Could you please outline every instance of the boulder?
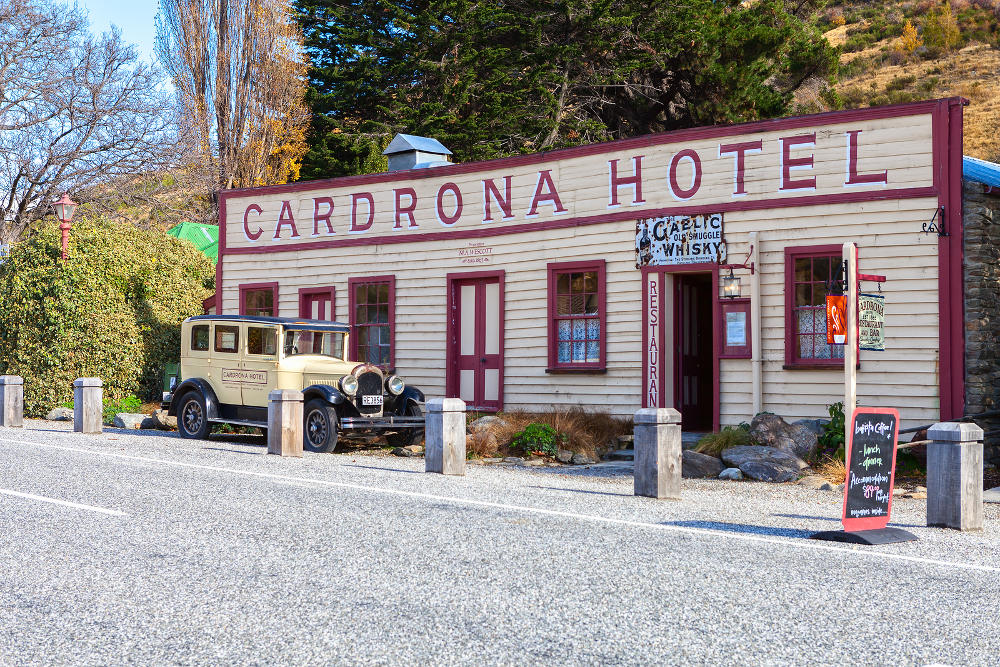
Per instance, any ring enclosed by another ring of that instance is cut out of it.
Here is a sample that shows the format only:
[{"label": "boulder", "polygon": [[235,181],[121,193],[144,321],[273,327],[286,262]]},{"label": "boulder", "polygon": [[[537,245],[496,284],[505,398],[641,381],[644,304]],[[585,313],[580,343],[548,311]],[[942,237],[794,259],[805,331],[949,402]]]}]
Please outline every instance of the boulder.
[{"label": "boulder", "polygon": [[405,457],[415,457],[419,455],[407,448],[401,447],[395,447],[391,453],[396,456]]},{"label": "boulder", "polygon": [[556,456],[556,460],[562,463],[570,463],[572,459],[573,455],[573,451],[562,449],[558,449]]},{"label": "boulder", "polygon": [[156,428],[155,423],[151,417],[144,414],[122,413],[117,413],[113,420],[113,426],[119,428],[132,430],[143,429],[149,429]]},{"label": "boulder", "polygon": [[469,429],[474,432],[485,431],[495,425],[498,426],[502,426],[506,423],[501,418],[489,415],[478,418],[469,425]]},{"label": "boulder", "polygon": [[52,421],[72,421],[74,416],[74,409],[65,407],[56,407],[50,411],[46,416],[46,419]]},{"label": "boulder", "polygon": [[726,468],[720,472],[718,478],[724,480],[740,481],[744,479],[744,475],[739,468]]},{"label": "boulder", "polygon": [[690,450],[682,451],[682,477],[687,478],[717,478],[724,467],[721,461],[715,457]]},{"label": "boulder", "polygon": [[571,459],[571,463],[577,465],[584,465],[593,464],[597,462],[590,457],[584,454],[578,453],[574,453]]},{"label": "boulder", "polygon": [[177,430],[177,420],[176,416],[170,416],[167,414],[167,410],[159,409],[152,412],[152,418],[155,424],[156,428],[163,430]]},{"label": "boulder", "polygon": [[792,423],[792,426],[801,426],[809,430],[817,435],[817,437],[821,436],[825,431],[826,426],[830,423],[830,419],[801,419]]},{"label": "boulder", "polygon": [[807,459],[813,456],[818,448],[818,438],[817,434],[804,425],[789,425],[779,416],[767,413],[760,413],[753,418],[750,428],[750,437],[759,445],[786,451],[801,459]]},{"label": "boulder", "polygon": [[507,463],[516,464],[523,464],[525,459],[521,457],[510,456],[503,458],[503,462]]},{"label": "boulder", "polygon": [[801,470],[809,468],[806,463],[790,453],[773,447],[757,446],[738,446],[724,450],[721,456],[722,460],[730,466],[738,468],[745,476],[759,481],[774,482],[787,482],[798,478]]}]

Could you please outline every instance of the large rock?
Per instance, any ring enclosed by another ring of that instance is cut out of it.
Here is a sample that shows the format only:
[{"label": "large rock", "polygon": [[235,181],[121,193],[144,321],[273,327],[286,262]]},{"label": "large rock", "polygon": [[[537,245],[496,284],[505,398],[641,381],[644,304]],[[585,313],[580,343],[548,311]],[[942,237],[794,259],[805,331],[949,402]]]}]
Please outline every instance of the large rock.
[{"label": "large rock", "polygon": [[725,468],[719,475],[719,479],[726,480],[736,481],[743,480],[744,476],[742,472],[739,468]]},{"label": "large rock", "polygon": [[46,419],[50,421],[72,421],[74,416],[74,412],[73,408],[61,407],[55,407],[46,415]]},{"label": "large rock", "polygon": [[785,451],[773,447],[757,446],[737,446],[723,451],[721,455],[722,460],[730,466],[738,468],[745,476],[759,481],[774,482],[785,482],[797,479],[801,470],[808,468],[808,464],[797,457]]},{"label": "large rock", "polygon": [[141,429],[151,429],[156,428],[155,421],[149,416],[144,414],[118,413],[114,416],[113,425],[118,428],[134,430]]},{"label": "large rock", "polygon": [[169,416],[167,410],[159,409],[152,412],[152,418],[156,428],[163,430],[177,430],[177,420],[176,416]]},{"label": "large rock", "polygon": [[596,463],[596,461],[590,457],[584,454],[580,453],[574,453],[571,459],[571,463],[575,465],[587,465]]},{"label": "large rock", "polygon": [[689,450],[682,451],[682,477],[687,478],[716,478],[725,467],[718,458]]},{"label": "large rock", "polygon": [[473,432],[478,432],[485,431],[494,426],[503,426],[506,422],[500,418],[495,416],[488,415],[479,418],[475,420],[469,425],[469,429]]},{"label": "large rock", "polygon": [[563,449],[557,449],[556,460],[562,463],[570,463],[572,459],[574,453],[572,451]]},{"label": "large rock", "polygon": [[809,427],[799,424],[788,424],[779,416],[762,412],[753,418],[750,428],[750,436],[758,445],[770,447],[786,451],[802,459],[808,459],[813,456],[818,448],[818,435]]},{"label": "large rock", "polygon": [[817,435],[817,438],[825,432],[826,426],[830,423],[830,419],[801,419],[792,423],[792,426],[800,426],[806,428]]}]

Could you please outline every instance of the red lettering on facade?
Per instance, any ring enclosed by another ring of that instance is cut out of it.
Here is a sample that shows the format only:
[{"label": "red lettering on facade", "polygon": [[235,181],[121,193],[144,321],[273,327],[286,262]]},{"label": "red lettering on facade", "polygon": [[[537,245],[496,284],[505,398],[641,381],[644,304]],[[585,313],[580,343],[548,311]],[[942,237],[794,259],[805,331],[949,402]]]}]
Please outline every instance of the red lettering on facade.
[{"label": "red lettering on facade", "polygon": [[633,175],[628,177],[620,177],[618,174],[618,159],[609,160],[609,206],[614,207],[620,206],[618,191],[620,187],[631,187],[633,191],[633,205],[646,202],[644,201],[642,191],[641,161],[644,156],[641,155],[632,157],[633,165]]},{"label": "red lettering on facade", "polygon": [[720,158],[726,155],[735,154],[734,167],[734,189],[733,196],[742,196],[747,194],[745,187],[745,157],[747,152],[761,152],[763,148],[761,140],[729,144],[723,144],[719,146],[719,154]]},{"label": "red lettering on facade", "polygon": [[290,238],[295,238],[299,237],[292,212],[289,200],[283,200],[273,238],[275,240],[279,239],[283,225],[288,225],[291,229],[291,233]]},{"label": "red lettering on facade", "polygon": [[[352,200],[351,223],[350,232],[362,232],[366,231],[372,227],[374,220],[375,207],[373,194],[366,192],[352,194]],[[368,214],[367,221],[362,225],[358,225],[358,202],[364,200],[367,204]]]},{"label": "red lettering on facade", "polygon": [[491,203],[494,202],[502,209],[504,219],[509,219],[513,217],[511,202],[512,176],[504,176],[505,186],[505,194],[501,196],[493,179],[483,179],[484,216],[483,221],[488,222],[493,220],[492,209]]},{"label": "red lettering on facade", "polygon": [[250,233],[248,222],[248,217],[251,211],[256,212],[259,216],[262,212],[262,208],[256,204],[250,204],[245,210],[243,221],[243,230],[246,237],[249,241],[257,241],[263,233],[263,229],[259,227],[255,233]]},{"label": "red lettering on facade", "polygon": [[848,139],[848,163],[847,174],[845,185],[854,185],[878,183],[887,184],[887,171],[885,170],[879,173],[859,174],[858,170],[859,152],[859,136],[862,130],[855,130],[846,132]]},{"label": "red lettering on facade", "polygon": [[563,206],[551,176],[551,170],[544,170],[539,172],[539,176],[537,181],[528,216],[536,216],[539,204],[546,202],[550,202],[553,207],[553,214],[558,214],[568,212]]},{"label": "red lettering on facade", "polygon": [[[417,196],[415,190],[409,187],[395,189],[395,221],[393,229],[401,229],[401,219],[403,215],[407,216],[409,220],[408,228],[417,228],[418,224],[415,220],[414,212],[417,206]],[[409,197],[409,204],[405,207],[402,206],[402,196]]]},{"label": "red lettering on facade", "polygon": [[[702,176],[700,157],[697,152],[692,149],[682,149],[675,154],[670,162],[669,171],[669,183],[672,195],[677,199],[688,199],[694,196],[700,187]],[[677,169],[681,160],[686,158],[691,161],[693,171],[692,182],[689,188],[681,188],[677,180]]]},{"label": "red lettering on facade", "polygon": [[[334,203],[332,198],[327,196],[314,198],[314,227],[313,236],[319,235],[319,225],[320,221],[324,221],[328,234],[335,234],[332,224],[330,219],[334,210]],[[326,205],[326,210],[321,215],[320,208],[321,203]]]},{"label": "red lettering on facade", "polygon": [[814,164],[814,157],[812,153],[805,157],[791,158],[791,148],[795,146],[815,146],[815,132],[807,135],[799,135],[791,137],[784,137],[780,139],[781,145],[781,179],[780,190],[815,189],[816,185],[816,176],[795,180],[791,179],[791,169],[812,169]]},{"label": "red lettering on facade", "polygon": [[[464,206],[461,192],[456,184],[449,182],[442,185],[438,191],[436,201],[436,208],[439,221],[444,225],[449,226],[454,224],[461,218]],[[451,192],[454,198],[455,203],[454,210],[451,215],[444,213],[444,204],[443,200],[446,192]]]}]

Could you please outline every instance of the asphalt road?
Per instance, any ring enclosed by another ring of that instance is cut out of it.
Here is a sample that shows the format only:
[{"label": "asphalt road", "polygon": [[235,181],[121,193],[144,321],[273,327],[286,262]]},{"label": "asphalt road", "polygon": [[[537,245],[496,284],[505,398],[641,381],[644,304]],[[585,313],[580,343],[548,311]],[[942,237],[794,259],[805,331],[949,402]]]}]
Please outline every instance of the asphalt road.
[{"label": "asphalt road", "polygon": [[267,456],[259,445],[222,440],[185,441],[175,437],[110,431],[100,436],[73,435],[41,421],[22,430],[0,428],[0,664],[326,663],[424,664],[996,664],[1000,659],[996,614],[1000,606],[1000,506],[987,505],[987,530],[976,535],[923,527],[924,501],[896,499],[893,522],[920,536],[918,543],[863,548],[807,540],[811,532],[838,527],[840,496],[796,486],[685,480],[681,502],[633,498],[630,477],[589,470],[470,467],[464,479],[424,474],[422,459],[307,454],[301,461]]}]

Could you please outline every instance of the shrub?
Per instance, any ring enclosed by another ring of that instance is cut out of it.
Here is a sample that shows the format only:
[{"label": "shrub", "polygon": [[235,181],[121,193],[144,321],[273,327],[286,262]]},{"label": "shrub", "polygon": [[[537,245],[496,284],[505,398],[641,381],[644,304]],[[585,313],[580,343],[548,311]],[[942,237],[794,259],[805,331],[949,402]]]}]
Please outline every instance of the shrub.
[{"label": "shrub", "polygon": [[602,449],[618,436],[633,432],[632,419],[615,417],[603,412],[585,411],[578,407],[568,409],[549,412],[527,412],[519,410],[497,413],[498,419],[487,427],[472,434],[468,441],[469,450],[477,457],[490,457],[511,454],[519,454],[524,451],[514,447],[514,438],[532,424],[542,424],[550,426],[554,431],[566,438],[557,446],[598,459]]},{"label": "shrub", "polygon": [[113,424],[115,415],[119,413],[127,413],[134,414],[139,412],[142,406],[142,402],[134,395],[130,395],[120,399],[105,400],[103,403],[103,413],[102,417],[103,423],[109,425]]},{"label": "shrub", "polygon": [[551,425],[538,423],[531,423],[513,438],[510,444],[511,448],[527,454],[535,454],[554,457],[561,446],[565,444],[568,439],[567,434],[558,433]]},{"label": "shrub", "polygon": [[733,447],[752,444],[749,432],[749,425],[744,423],[737,426],[727,426],[717,433],[708,434],[699,439],[694,451],[715,456],[719,456],[723,450]]},{"label": "shrub", "polygon": [[211,262],[190,244],[153,230],[143,230],[128,224],[82,217],[73,224],[67,261],[60,260],[60,232],[55,224],[42,225],[30,238],[15,245],[0,267],[0,372],[24,377],[24,414],[32,416],[43,414],[50,408],[72,398],[72,381],[78,377],[101,377],[106,400],[114,401],[131,396],[158,398],[163,366],[179,358],[179,323],[186,317],[202,313],[202,301],[210,294],[214,273]]},{"label": "shrub", "polygon": [[930,54],[934,56],[947,53],[961,44],[961,33],[957,21],[953,15],[950,3],[946,2],[928,12],[923,31],[923,40]]},{"label": "shrub", "polygon": [[825,425],[823,433],[818,436],[819,445],[818,456],[832,457],[843,461],[845,456],[845,416],[842,401],[829,406],[828,411],[830,422]]}]

